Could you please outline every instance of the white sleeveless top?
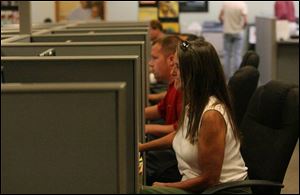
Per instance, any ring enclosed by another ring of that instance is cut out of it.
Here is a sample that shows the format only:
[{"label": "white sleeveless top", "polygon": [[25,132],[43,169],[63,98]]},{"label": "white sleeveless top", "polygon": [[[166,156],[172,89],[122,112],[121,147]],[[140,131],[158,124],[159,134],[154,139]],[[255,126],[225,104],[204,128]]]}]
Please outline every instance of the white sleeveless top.
[{"label": "white sleeveless top", "polygon": [[[240,144],[236,142],[230,122],[226,112],[224,106],[220,104],[215,104],[217,100],[215,97],[210,97],[208,105],[205,108],[203,114],[207,111],[212,109],[217,111],[221,113],[225,120],[227,127],[225,145],[225,150],[223,163],[219,182],[223,183],[231,181],[238,181],[246,179],[247,175],[247,168],[242,157],[240,153]],[[180,172],[182,176],[182,181],[201,175],[201,168],[198,163],[198,142],[197,140],[193,146],[186,138],[188,118],[185,115],[184,125],[177,132],[174,138],[173,143],[173,148],[175,152],[178,163],[178,167]],[[199,128],[201,124],[202,116],[201,117]]]}]

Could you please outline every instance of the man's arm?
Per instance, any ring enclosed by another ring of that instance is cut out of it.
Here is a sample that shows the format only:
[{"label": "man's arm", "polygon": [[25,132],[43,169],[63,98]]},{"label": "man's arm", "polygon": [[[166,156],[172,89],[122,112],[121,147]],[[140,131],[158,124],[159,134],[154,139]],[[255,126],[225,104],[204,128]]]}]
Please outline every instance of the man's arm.
[{"label": "man's arm", "polygon": [[145,134],[150,134],[160,137],[164,136],[174,131],[175,131],[174,126],[173,124],[169,125],[162,125],[154,124],[150,124],[145,126]]},{"label": "man's arm", "polygon": [[158,105],[153,105],[155,106],[149,106],[145,108],[145,118],[148,119],[157,119],[161,117],[159,112],[158,109]]},{"label": "man's arm", "polygon": [[149,101],[159,101],[164,98],[167,92],[165,91],[160,93],[154,94],[149,94],[148,97]]},{"label": "man's arm", "polygon": [[153,150],[159,150],[172,148],[173,139],[174,139],[176,132],[173,132],[165,136],[146,143],[140,144],[139,145],[139,152],[141,152]]}]

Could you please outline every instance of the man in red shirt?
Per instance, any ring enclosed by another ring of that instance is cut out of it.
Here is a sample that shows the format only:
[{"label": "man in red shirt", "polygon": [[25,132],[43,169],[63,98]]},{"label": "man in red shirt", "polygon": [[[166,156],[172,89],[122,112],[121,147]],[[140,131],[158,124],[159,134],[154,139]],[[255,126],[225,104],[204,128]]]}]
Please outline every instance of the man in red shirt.
[{"label": "man in red shirt", "polygon": [[295,13],[294,2],[292,1],[276,1],[275,4],[275,15],[278,20],[287,20],[291,22],[295,22]]},{"label": "man in red shirt", "polygon": [[[157,81],[163,81],[169,84],[167,92],[165,96],[157,105],[151,106],[145,108],[145,118],[149,120],[154,119],[163,118],[165,122],[163,125],[157,124],[146,124],[145,129],[145,134],[147,135],[148,141],[152,138],[164,136],[165,135],[176,130],[178,121],[181,113],[181,107],[182,97],[181,92],[175,89],[174,84],[174,75],[171,75],[171,70],[173,69],[176,49],[180,39],[176,36],[168,36],[158,40],[153,44],[151,52],[151,59],[149,64],[153,71],[155,77]],[[171,148],[167,150],[155,151],[150,151],[146,153],[146,184],[151,186],[154,181],[167,182],[181,181],[181,176],[178,170],[176,157],[174,152]]]},{"label": "man in red shirt", "polygon": [[157,40],[152,47],[151,54],[151,59],[149,64],[153,71],[156,80],[165,82],[169,84],[167,92],[165,96],[157,105],[151,106],[145,108],[145,118],[150,120],[154,119],[163,118],[165,122],[165,125],[151,124],[147,124],[145,127],[145,133],[154,135],[160,137],[165,135],[177,129],[177,122],[180,116],[181,110],[181,95],[180,91],[176,90],[174,86],[174,82],[171,73],[171,71],[174,65],[174,56],[178,43],[180,39],[176,36],[169,36],[164,38]]}]

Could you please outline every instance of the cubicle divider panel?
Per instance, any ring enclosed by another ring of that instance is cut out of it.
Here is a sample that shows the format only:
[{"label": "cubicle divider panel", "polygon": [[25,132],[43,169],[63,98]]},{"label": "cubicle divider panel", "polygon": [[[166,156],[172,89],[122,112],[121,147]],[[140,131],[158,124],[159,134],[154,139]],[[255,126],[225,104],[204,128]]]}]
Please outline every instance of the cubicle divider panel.
[{"label": "cubicle divider panel", "polygon": [[127,56],[88,56],[40,57],[2,57],[1,60],[3,68],[3,72],[6,83],[18,82],[25,83],[32,83],[41,82],[45,83],[50,82],[127,82],[127,99],[126,103],[127,107],[127,112],[126,121],[128,121],[127,128],[127,133],[136,135],[134,140],[128,140],[128,147],[135,147],[135,153],[127,153],[129,163],[134,159],[136,164],[135,170],[129,170],[130,173],[127,179],[128,182],[136,180],[138,152],[137,147],[138,138],[143,138],[144,128],[142,121],[143,111],[142,98],[144,94],[142,88],[140,61],[138,56]]},{"label": "cubicle divider panel", "polygon": [[14,36],[10,36],[12,37],[1,40],[1,46],[4,43],[9,43],[20,42],[27,43],[31,42],[31,38],[30,35],[16,35]]},{"label": "cubicle divider panel", "polygon": [[[148,79],[148,67],[146,59],[147,54],[146,53],[144,41],[136,41],[134,42],[102,42],[92,43],[88,42],[72,43],[31,43],[27,44],[21,43],[13,43],[3,44],[1,47],[1,52],[2,56],[37,56],[41,53],[49,49],[54,49],[56,56],[86,56],[91,55],[95,56],[112,55],[136,55],[140,56],[139,61],[140,59],[141,72],[142,90],[142,94],[145,94],[140,97],[142,101],[143,108],[147,101],[148,86],[149,88]],[[142,121],[145,121],[143,113],[142,115]],[[140,140],[143,142],[145,140]]]},{"label": "cubicle divider panel", "polygon": [[67,27],[68,29],[77,28],[92,28],[109,27],[111,28],[116,27],[134,27],[132,28],[139,27],[147,27],[149,26],[149,22],[127,22],[124,21],[120,22],[97,22],[93,23],[91,22],[85,23],[87,22],[82,22],[72,26]]},{"label": "cubicle divider panel", "polygon": [[[35,35],[30,37],[30,42],[34,43],[49,42],[110,42],[115,41],[113,42],[126,41],[144,41],[145,43],[145,65],[147,68],[147,65],[150,59],[151,48],[149,36],[147,32],[128,32],[126,33],[108,33],[86,34],[87,35],[79,34],[75,34],[53,35]],[[145,85],[146,89],[149,89],[149,70],[150,69],[146,68],[145,69],[146,76],[145,77],[146,83]],[[15,39],[14,43],[28,42],[28,38],[26,39],[22,38],[24,39],[16,40]]]},{"label": "cubicle divider panel", "polygon": [[55,30],[51,31],[51,34],[64,34],[85,33],[99,33],[116,32],[148,32],[148,27],[140,27],[138,28],[83,28],[69,29],[65,29]]},{"label": "cubicle divider panel", "polygon": [[61,35],[57,34],[49,35],[41,35],[31,36],[31,42],[88,42],[115,41],[144,41],[147,39],[144,37],[148,36],[148,32],[115,32],[113,33],[101,33],[87,34],[89,33],[83,34],[65,34]]},{"label": "cubicle divider panel", "polygon": [[2,40],[13,37],[14,36],[16,35],[2,35],[1,33],[1,40]]},{"label": "cubicle divider panel", "polygon": [[28,194],[65,194],[80,193],[84,194],[123,193],[134,193],[137,185],[134,180],[127,183],[126,179],[128,167],[135,167],[133,161],[128,161],[126,153],[129,149],[134,153],[134,148],[127,148],[125,139],[133,139],[126,136],[134,136],[126,133],[126,83],[61,83],[51,84],[1,84],[1,193]]}]

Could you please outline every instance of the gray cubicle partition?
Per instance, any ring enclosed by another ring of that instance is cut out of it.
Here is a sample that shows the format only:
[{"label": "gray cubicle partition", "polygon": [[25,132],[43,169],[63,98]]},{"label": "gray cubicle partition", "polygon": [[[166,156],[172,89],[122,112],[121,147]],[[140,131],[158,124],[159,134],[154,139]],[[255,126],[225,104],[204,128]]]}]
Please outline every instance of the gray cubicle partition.
[{"label": "gray cubicle partition", "polygon": [[69,29],[78,28],[90,28],[107,27],[147,27],[149,26],[149,22],[129,22],[124,21],[120,22],[86,22],[80,22],[72,26],[68,26],[67,28]]},{"label": "gray cubicle partition", "polygon": [[126,145],[126,140],[134,139],[133,134],[126,134],[126,83],[77,83],[69,84],[1,84],[1,194],[78,194],[101,194],[136,193],[137,185],[136,180],[126,181],[128,170],[134,169],[136,163],[132,160],[128,161],[126,154],[130,149],[134,152],[134,144],[129,149]]},{"label": "gray cubicle partition", "polygon": [[13,37],[15,35],[1,35],[1,40],[7,39]]},{"label": "gray cubicle partition", "polygon": [[48,35],[34,35],[26,37],[23,37],[19,39],[15,39],[11,41],[8,42],[11,43],[21,43],[25,42],[26,43],[31,42],[29,43],[50,42],[107,42],[128,41],[144,41],[145,43],[146,57],[146,62],[150,61],[149,60],[150,50],[150,40],[147,32],[122,32],[124,33],[118,32],[120,33],[106,33],[84,34],[78,34]]},{"label": "gray cubicle partition", "polygon": [[[135,144],[139,139],[142,140],[144,136],[144,126],[142,122],[144,111],[144,105],[142,105],[142,97],[144,97],[142,87],[140,61],[138,56],[126,56],[87,56],[41,57],[1,57],[1,66],[3,66],[4,83],[20,82],[25,83],[42,82],[46,83],[47,82],[127,82],[127,99],[126,103],[127,107],[127,114],[126,118],[127,124],[127,133],[135,134],[135,139],[128,142],[129,147]],[[131,175],[126,179],[129,181],[136,178],[134,174],[138,171],[136,170],[130,170]],[[129,159],[137,159],[137,153],[128,152],[127,155]]]},{"label": "gray cubicle partition", "polygon": [[284,40],[280,41],[276,40],[276,22],[275,18],[261,17],[256,17],[256,35],[257,39],[256,44],[256,50],[260,57],[260,64],[259,68],[260,74],[260,84],[262,85],[266,83],[271,80],[281,80],[287,82],[291,82],[299,85],[299,39],[294,39]]},{"label": "gray cubicle partition", "polygon": [[[59,35],[61,34],[43,35],[36,35],[31,36],[31,41],[29,42],[67,42],[65,41],[72,42],[89,42],[118,41],[145,41],[147,44],[148,37],[148,33],[146,32],[115,32],[113,33],[101,33],[87,34],[89,33],[83,34],[65,34]],[[15,41],[18,42],[20,41]]]},{"label": "gray cubicle partition", "polygon": [[[24,38],[18,40],[8,41],[10,43],[21,43],[25,42],[26,43],[31,42],[29,43],[61,42],[108,42],[137,41],[144,41],[145,43],[145,65],[149,63],[150,57],[150,49],[151,49],[149,36],[147,32],[119,32],[117,33],[106,33],[84,34],[78,34],[48,35],[35,35],[29,36],[26,38],[22,37]],[[145,68],[145,71],[143,70],[146,74],[145,79],[146,77],[147,83],[148,81],[148,68]],[[145,87],[148,88],[148,85]],[[76,48],[73,49],[76,50]]]},{"label": "gray cubicle partition", "polygon": [[4,39],[1,40],[1,47],[3,43],[12,43],[17,41],[20,42],[30,42],[30,36],[28,35],[15,35],[8,38]]},{"label": "gray cubicle partition", "polygon": [[1,49],[1,56],[37,56],[41,53],[49,49],[54,49],[56,56],[71,56],[100,55],[136,55],[140,56],[140,62],[142,74],[142,85],[145,86],[145,90],[144,94],[147,94],[147,90],[149,86],[148,80],[149,82],[148,74],[149,76],[147,65],[148,61],[144,41],[136,41],[134,42],[99,42],[91,43],[89,42],[65,43],[10,43],[2,44]]},{"label": "gray cubicle partition", "polygon": [[[19,29],[14,29],[16,30],[1,30],[1,35],[19,35],[20,34]],[[37,32],[39,30],[33,30],[33,32]]]},{"label": "gray cubicle partition", "polygon": [[[50,23],[36,24],[32,24],[32,29],[37,30],[48,29],[60,26],[67,26],[67,23],[66,22],[62,22],[60,23]],[[19,32],[19,24],[8,24],[10,25],[5,25],[1,27],[1,31],[8,31]],[[70,26],[75,25],[73,24],[69,24]]]},{"label": "gray cubicle partition", "polygon": [[115,32],[148,32],[148,27],[140,27],[132,28],[134,27],[127,28],[123,27],[115,28],[108,28],[104,27],[106,28],[84,28],[68,29],[64,29],[54,30],[49,33],[54,34],[63,34],[84,33],[98,33]]}]

